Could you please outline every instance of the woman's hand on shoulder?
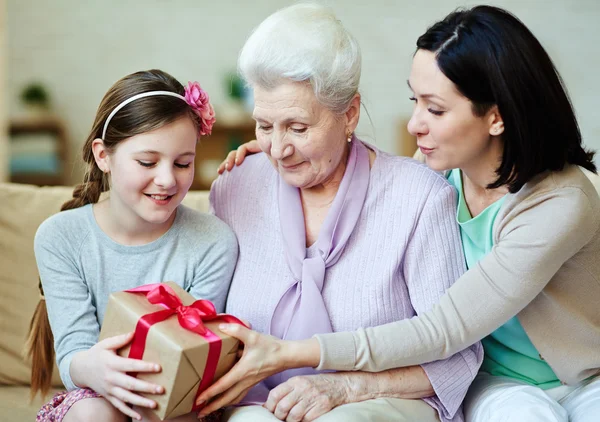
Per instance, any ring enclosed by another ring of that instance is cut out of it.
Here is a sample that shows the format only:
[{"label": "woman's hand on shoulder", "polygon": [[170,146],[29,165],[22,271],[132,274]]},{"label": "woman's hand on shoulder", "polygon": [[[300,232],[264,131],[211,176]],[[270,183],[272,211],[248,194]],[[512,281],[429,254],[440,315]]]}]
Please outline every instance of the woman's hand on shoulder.
[{"label": "woman's hand on shoulder", "polygon": [[277,419],[289,422],[312,421],[341,405],[350,402],[351,389],[347,377],[340,373],[322,374],[293,377],[270,391],[268,398],[264,405]]},{"label": "woman's hand on shoulder", "polygon": [[256,153],[261,152],[258,142],[255,140],[251,141],[243,144],[235,150],[231,151],[226,158],[220,165],[218,169],[218,173],[222,174],[225,170],[230,171],[234,166],[238,166],[242,164],[246,156]]},{"label": "woman's hand on shoulder", "polygon": [[133,332],[126,334],[107,338],[99,342],[87,351],[77,353],[73,358],[70,369],[72,379],[77,386],[90,388],[101,395],[124,414],[138,420],[142,417],[129,407],[127,403],[140,407],[155,408],[156,402],[141,396],[135,393],[164,394],[164,387],[138,379],[128,374],[142,372],[160,372],[161,368],[158,364],[146,362],[141,360],[125,358],[117,355],[117,350],[129,344],[133,338]]}]

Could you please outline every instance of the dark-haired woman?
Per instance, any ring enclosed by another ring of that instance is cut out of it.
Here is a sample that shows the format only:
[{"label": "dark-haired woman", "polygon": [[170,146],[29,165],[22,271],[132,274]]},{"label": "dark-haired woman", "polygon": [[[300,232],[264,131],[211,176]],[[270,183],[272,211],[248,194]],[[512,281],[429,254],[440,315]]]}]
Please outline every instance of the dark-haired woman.
[{"label": "dark-haired woman", "polygon": [[204,399],[225,391],[212,407],[224,404],[252,384],[272,373],[292,367],[313,366],[318,369],[380,371],[442,359],[482,338],[486,352],[482,371],[472,387],[465,410],[469,421],[593,421],[600,413],[600,198],[588,175],[596,172],[592,154],[582,147],[581,136],[569,97],[551,60],[534,35],[516,17],[497,7],[481,6],[452,13],[428,29],[418,40],[409,81],[415,108],[408,127],[430,167],[444,172],[459,194],[457,217],[469,270],[450,287],[440,301],[430,312],[391,324],[344,333],[321,334],[305,341],[285,342],[238,327],[230,327],[228,332],[245,342],[245,354],[234,369],[203,395]]}]

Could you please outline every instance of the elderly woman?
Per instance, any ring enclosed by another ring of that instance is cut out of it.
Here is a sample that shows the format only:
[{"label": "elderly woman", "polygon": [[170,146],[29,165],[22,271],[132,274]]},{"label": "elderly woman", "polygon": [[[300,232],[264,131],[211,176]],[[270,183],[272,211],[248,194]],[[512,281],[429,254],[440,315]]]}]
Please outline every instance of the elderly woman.
[{"label": "elderly woman", "polygon": [[600,413],[600,259],[600,199],[590,179],[598,181],[592,153],[585,150],[571,102],[552,61],[535,36],[514,15],[496,7],[480,6],[451,13],[431,27],[418,39],[409,80],[415,107],[409,126],[430,168],[443,171],[460,195],[456,212],[468,269],[443,296],[438,305],[416,317],[350,333],[317,334],[315,339],[286,342],[243,329],[227,331],[245,342],[245,353],[236,367],[200,397],[206,399],[224,391],[210,406],[216,407],[236,396],[240,390],[275,372],[297,366],[313,366],[322,369],[379,371],[444,358],[477,340],[483,339],[486,360],[465,401],[465,418],[470,422],[596,422]]},{"label": "elderly woman", "polygon": [[[353,330],[410,318],[431,308],[465,268],[458,229],[454,219],[456,193],[443,177],[410,159],[391,156],[364,143],[353,134],[360,116],[359,82],[362,63],[359,46],[328,8],[316,5],[297,5],[279,11],[260,24],[244,46],[239,59],[239,70],[254,90],[256,135],[263,153],[248,158],[246,164],[220,177],[211,188],[211,204],[216,215],[231,225],[239,240],[240,254],[228,298],[227,311],[248,320],[255,330],[284,339],[310,339],[314,334]],[[285,372],[270,377],[249,392],[243,403],[252,405],[227,411],[225,421],[313,420],[326,421],[382,420],[463,421],[461,403],[483,357],[479,342],[451,356],[431,363],[377,373],[317,373],[309,368]]]}]

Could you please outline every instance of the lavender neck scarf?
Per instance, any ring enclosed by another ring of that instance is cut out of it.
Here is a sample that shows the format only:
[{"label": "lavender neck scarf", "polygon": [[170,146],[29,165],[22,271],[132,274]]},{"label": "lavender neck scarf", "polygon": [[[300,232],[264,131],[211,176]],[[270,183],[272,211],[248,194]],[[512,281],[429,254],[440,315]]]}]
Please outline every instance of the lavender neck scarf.
[{"label": "lavender neck scarf", "polygon": [[272,315],[269,333],[279,338],[293,340],[311,338],[314,334],[332,332],[331,322],[321,293],[323,288],[326,269],[336,263],[344,250],[346,243],[353,231],[363,207],[368,187],[370,171],[368,150],[357,138],[353,137],[346,169],[335,198],[330,208],[314,245],[317,250],[316,256],[310,258],[306,258],[306,235],[303,210],[300,197],[299,189],[291,186],[279,179],[278,196],[280,220],[287,263],[295,281],[286,291],[280,299]]}]

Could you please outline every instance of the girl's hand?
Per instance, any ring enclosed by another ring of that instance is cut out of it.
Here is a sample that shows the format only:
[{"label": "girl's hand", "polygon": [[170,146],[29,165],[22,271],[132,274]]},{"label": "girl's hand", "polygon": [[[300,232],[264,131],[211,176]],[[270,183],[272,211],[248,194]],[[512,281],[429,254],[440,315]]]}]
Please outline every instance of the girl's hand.
[{"label": "girl's hand", "polygon": [[226,158],[221,164],[218,169],[218,173],[221,174],[226,170],[230,170],[235,166],[241,165],[247,155],[250,155],[255,153],[262,152],[257,141],[254,140],[243,144],[235,150],[231,151]]},{"label": "girl's hand", "polygon": [[200,412],[200,416],[204,416],[222,407],[239,402],[245,396],[249,389],[266,378],[285,369],[285,359],[283,352],[284,342],[272,336],[262,334],[236,324],[223,324],[219,327],[224,333],[240,340],[244,345],[241,358],[234,367],[198,397],[197,405],[209,402]]},{"label": "girl's hand", "polygon": [[351,389],[347,378],[342,374],[327,374],[322,374],[293,377],[271,390],[267,400],[263,406],[271,412],[280,420],[289,422],[312,421],[323,415],[338,406],[350,402],[350,393]]},{"label": "girl's hand", "polygon": [[88,350],[78,353],[72,358],[70,370],[73,381],[78,387],[88,387],[101,395],[124,414],[140,421],[142,417],[125,403],[137,406],[151,408],[156,407],[156,402],[133,392],[140,392],[154,394],[164,394],[164,387],[140,380],[129,375],[126,373],[153,372],[160,372],[161,367],[157,364],[135,359],[124,358],[117,355],[117,350],[129,344],[133,338],[133,332],[104,339]]}]

